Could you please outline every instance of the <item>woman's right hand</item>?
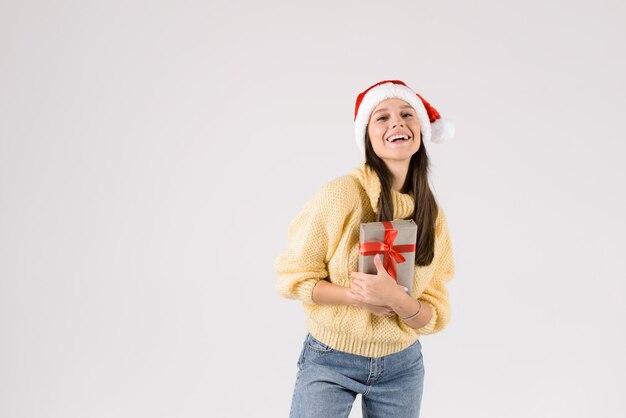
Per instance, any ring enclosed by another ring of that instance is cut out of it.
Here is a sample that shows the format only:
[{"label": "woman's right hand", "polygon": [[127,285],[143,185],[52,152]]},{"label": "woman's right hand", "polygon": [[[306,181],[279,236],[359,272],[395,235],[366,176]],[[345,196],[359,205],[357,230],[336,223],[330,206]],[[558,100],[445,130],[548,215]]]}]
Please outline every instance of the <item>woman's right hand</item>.
[{"label": "woman's right hand", "polygon": [[357,299],[352,294],[349,288],[337,285],[326,280],[320,280],[315,285],[312,292],[312,299],[314,303],[321,304],[346,304],[364,309],[377,316],[384,317],[390,317],[396,314],[390,307],[370,304]]}]

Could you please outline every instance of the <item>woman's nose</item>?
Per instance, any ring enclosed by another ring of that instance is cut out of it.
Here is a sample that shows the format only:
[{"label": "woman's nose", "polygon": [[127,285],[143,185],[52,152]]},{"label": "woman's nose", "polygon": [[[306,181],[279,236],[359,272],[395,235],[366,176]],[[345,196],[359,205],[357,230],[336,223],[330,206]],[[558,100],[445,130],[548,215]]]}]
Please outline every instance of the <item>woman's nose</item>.
[{"label": "woman's nose", "polygon": [[403,126],[403,123],[401,119],[396,118],[396,119],[392,121],[393,127],[395,127],[399,125],[399,126]]}]

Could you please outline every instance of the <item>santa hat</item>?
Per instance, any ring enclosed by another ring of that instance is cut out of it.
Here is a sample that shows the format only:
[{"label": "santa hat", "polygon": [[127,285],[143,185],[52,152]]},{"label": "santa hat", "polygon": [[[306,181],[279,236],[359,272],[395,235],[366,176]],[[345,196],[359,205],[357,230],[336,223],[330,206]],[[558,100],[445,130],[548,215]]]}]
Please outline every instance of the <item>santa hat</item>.
[{"label": "santa hat", "polygon": [[437,110],[433,107],[420,95],[416,93],[400,80],[384,80],[373,85],[358,95],[356,100],[354,120],[355,124],[355,133],[357,145],[363,154],[365,154],[365,135],[370,116],[372,112],[380,102],[387,99],[394,98],[402,99],[411,105],[416,111],[421,131],[421,137],[424,142],[429,141],[437,143],[442,143],[453,138],[455,130],[451,121],[442,118]]}]

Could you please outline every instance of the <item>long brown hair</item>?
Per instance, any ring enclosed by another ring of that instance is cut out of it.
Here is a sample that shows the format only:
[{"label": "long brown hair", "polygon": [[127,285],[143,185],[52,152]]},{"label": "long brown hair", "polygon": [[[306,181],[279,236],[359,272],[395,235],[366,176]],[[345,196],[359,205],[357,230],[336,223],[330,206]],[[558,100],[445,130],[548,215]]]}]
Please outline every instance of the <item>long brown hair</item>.
[{"label": "long brown hair", "polygon": [[[412,215],[408,219],[414,218],[417,227],[415,265],[424,266],[431,264],[434,256],[435,224],[438,213],[438,207],[428,181],[429,161],[425,147],[422,142],[417,152],[411,156],[407,174],[401,193],[411,193],[415,199],[415,207]],[[377,222],[393,220],[393,203],[391,197],[391,174],[383,160],[377,156],[372,147],[367,128],[365,134],[366,164],[376,172],[381,182],[381,192],[378,207]]]}]

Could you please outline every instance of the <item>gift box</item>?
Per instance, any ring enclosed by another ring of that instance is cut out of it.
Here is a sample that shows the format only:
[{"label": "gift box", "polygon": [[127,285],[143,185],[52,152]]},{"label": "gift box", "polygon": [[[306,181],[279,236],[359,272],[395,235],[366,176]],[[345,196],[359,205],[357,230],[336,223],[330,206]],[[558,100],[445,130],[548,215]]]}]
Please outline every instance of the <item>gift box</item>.
[{"label": "gift box", "polygon": [[410,295],[413,287],[417,226],[413,220],[400,219],[391,221],[360,223],[359,254],[358,271],[370,274],[377,274],[374,258],[375,254],[380,254],[384,266],[388,273],[397,283],[406,287]]}]

